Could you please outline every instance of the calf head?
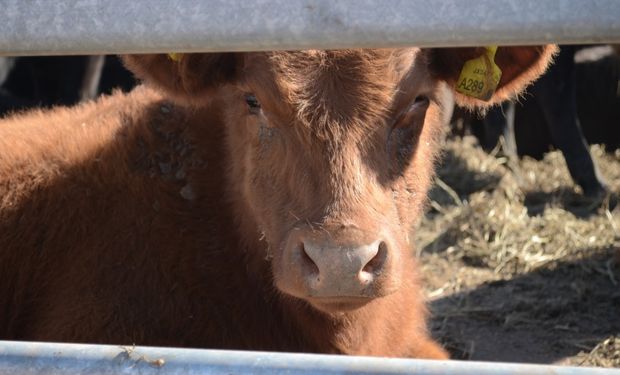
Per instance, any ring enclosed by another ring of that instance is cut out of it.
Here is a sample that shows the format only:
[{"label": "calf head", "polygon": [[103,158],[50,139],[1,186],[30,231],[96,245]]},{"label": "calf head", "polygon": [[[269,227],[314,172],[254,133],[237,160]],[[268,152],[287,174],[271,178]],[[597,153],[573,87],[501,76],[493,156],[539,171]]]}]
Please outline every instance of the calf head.
[{"label": "calf head", "polygon": [[175,61],[164,55],[125,56],[125,62],[138,76],[158,86],[180,103],[199,107],[215,101],[221,104],[228,135],[229,160],[231,164],[230,183],[240,195],[238,213],[267,242],[266,253],[255,253],[255,259],[269,259],[275,285],[281,292],[306,301],[319,310],[329,313],[358,308],[372,300],[395,293],[412,271],[411,230],[422,215],[422,209],[432,178],[438,140],[450,117],[454,99],[461,105],[480,108],[494,104],[519,92],[545,69],[555,50],[553,46],[533,47],[500,47],[495,59],[503,73],[498,89],[489,102],[481,102],[455,93],[453,87],[465,62],[482,54],[483,48],[316,51],[255,53],[185,54]]}]

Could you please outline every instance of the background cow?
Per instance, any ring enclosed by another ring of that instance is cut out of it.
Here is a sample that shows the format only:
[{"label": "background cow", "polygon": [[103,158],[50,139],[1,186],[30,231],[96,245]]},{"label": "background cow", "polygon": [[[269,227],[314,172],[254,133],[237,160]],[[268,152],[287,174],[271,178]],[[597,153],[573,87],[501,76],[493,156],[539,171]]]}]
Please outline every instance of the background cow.
[{"label": "background cow", "polygon": [[102,94],[109,94],[115,89],[127,91],[134,87],[135,81],[131,73],[124,68],[118,57],[114,56],[39,56],[35,57],[0,57],[0,117],[12,112],[38,107],[49,107],[57,105],[74,105],[80,101],[93,99]]},{"label": "background cow", "polygon": [[[469,120],[474,134],[478,137],[483,148],[490,150],[496,146],[502,133],[506,135],[508,152],[531,156],[540,160],[552,146],[562,151],[569,171],[574,180],[582,189],[585,196],[594,198],[603,196],[607,190],[604,180],[600,175],[589,151],[588,144],[605,144],[611,151],[620,145],[620,135],[616,126],[620,120],[620,94],[618,90],[620,79],[620,59],[609,46],[588,47],[566,45],[561,47],[560,52],[550,70],[528,90],[528,94],[515,103],[507,102],[500,107],[493,108],[481,119],[473,118]],[[596,57],[586,58],[575,55],[579,55]],[[601,54],[605,49],[610,52]]]},{"label": "background cow", "polygon": [[483,54],[483,48],[315,51],[256,53],[185,54],[177,62],[164,55],[128,55],[124,61],[140,77],[159,90],[141,86],[128,94],[119,93],[72,108],[60,108],[17,115],[0,122],[0,294],[0,335],[1,339],[156,345],[444,358],[446,354],[426,333],[424,309],[410,234],[421,217],[441,136],[450,117],[453,100],[470,108],[494,104],[515,94],[544,71],[555,47],[500,47],[495,60],[504,72],[497,91],[487,104],[451,91],[464,63]]}]

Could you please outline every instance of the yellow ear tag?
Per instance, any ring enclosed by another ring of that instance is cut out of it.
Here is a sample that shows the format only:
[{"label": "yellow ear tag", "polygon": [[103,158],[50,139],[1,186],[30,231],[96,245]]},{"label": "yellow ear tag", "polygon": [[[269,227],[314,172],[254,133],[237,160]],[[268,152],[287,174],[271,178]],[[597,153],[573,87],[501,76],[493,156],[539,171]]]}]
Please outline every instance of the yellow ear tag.
[{"label": "yellow ear tag", "polygon": [[497,46],[488,46],[485,53],[481,56],[477,58],[469,60],[465,63],[460,74],[456,87],[456,91],[462,94],[482,100],[487,102],[492,97],[499,83],[502,73],[501,69],[494,62]]},{"label": "yellow ear tag", "polygon": [[175,62],[179,62],[180,61],[182,57],[182,53],[168,53],[168,55],[169,59]]}]

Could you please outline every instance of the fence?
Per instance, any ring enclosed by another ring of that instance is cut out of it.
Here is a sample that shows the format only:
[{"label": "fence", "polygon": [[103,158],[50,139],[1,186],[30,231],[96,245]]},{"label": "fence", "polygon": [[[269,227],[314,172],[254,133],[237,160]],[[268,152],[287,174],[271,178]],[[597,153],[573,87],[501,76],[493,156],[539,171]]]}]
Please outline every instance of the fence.
[{"label": "fence", "polygon": [[102,345],[60,344],[16,342],[0,342],[0,375],[35,374],[51,374],[55,375],[74,374],[103,374],[182,375],[251,374],[279,375],[290,374],[329,374],[333,375],[346,374],[407,374],[430,375],[448,374],[461,375],[600,375],[620,372],[606,369],[582,368],[535,365],[454,361],[438,361],[407,359],[394,359],[282,353],[271,353],[143,347],[125,347]]},{"label": "fence", "polygon": [[[151,0],[137,1],[115,0],[0,0],[0,55],[24,55],[220,51],[362,47],[500,45],[528,44],[553,42],[568,43],[585,43],[620,42],[620,1],[616,0],[420,0],[254,0]],[[318,355],[224,351],[0,341],[0,374],[237,374],[242,373],[265,374],[406,374],[555,374],[580,375],[608,374],[614,370],[494,363],[367,358]]]},{"label": "fence", "polygon": [[612,0],[320,0],[153,0],[136,1],[116,0],[71,0],[59,1],[37,0],[0,0],[0,54],[11,55],[133,53],[154,52],[227,51],[355,47],[436,46],[454,46],[500,44],[508,45],[544,42],[573,43],[620,42],[620,1]]}]

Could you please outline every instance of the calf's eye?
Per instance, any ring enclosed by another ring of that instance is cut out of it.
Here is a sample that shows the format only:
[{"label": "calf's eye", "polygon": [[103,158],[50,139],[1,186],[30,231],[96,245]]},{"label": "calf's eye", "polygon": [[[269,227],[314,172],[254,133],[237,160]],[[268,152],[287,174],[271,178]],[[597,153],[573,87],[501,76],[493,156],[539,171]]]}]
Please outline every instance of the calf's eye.
[{"label": "calf's eye", "polygon": [[428,106],[429,102],[429,98],[425,96],[421,95],[421,96],[416,97],[414,101],[414,107],[415,105],[420,106]]},{"label": "calf's eye", "polygon": [[429,106],[429,99],[425,96],[419,96],[399,115],[395,119],[390,132],[387,147],[387,151],[393,161],[394,159],[393,168],[396,173],[401,172],[409,163],[416,149],[419,138],[421,134],[424,123],[427,110]]},{"label": "calf's eye", "polygon": [[428,97],[424,96],[418,96],[408,108],[404,112],[399,115],[394,124],[394,128],[400,128],[418,125],[422,125],[420,124],[423,123],[425,115],[429,105],[429,101]]},{"label": "calf's eye", "polygon": [[261,111],[261,106],[258,100],[255,95],[251,94],[246,94],[245,96],[245,100],[248,106],[249,112],[253,114],[257,114]]}]

